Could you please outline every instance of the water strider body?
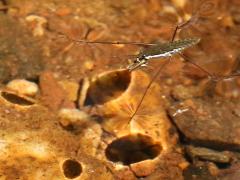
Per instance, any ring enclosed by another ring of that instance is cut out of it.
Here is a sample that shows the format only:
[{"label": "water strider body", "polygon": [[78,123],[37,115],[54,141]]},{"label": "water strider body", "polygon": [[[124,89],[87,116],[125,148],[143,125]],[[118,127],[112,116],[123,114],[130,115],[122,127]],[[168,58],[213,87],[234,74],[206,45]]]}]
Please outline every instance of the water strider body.
[{"label": "water strider body", "polygon": [[200,38],[187,38],[189,39],[185,39],[174,41],[169,42],[161,44],[156,44],[152,45],[147,48],[142,50],[137,56],[135,61],[126,68],[131,71],[136,69],[140,67],[146,66],[148,62],[148,60],[152,59],[161,58],[170,57],[175,54],[182,52],[183,50],[196,44],[200,41]]},{"label": "water strider body", "polygon": [[[107,41],[95,41],[79,40],[73,39],[65,35],[64,36],[68,39],[72,41],[77,43],[96,44],[129,44],[142,46],[146,46],[148,47],[144,49],[137,55],[132,57],[136,58],[135,59],[129,66],[125,67],[130,71],[134,70],[140,67],[147,66],[148,60],[153,59],[170,57],[175,54],[179,53],[188,48],[200,42],[200,38],[188,38],[174,41],[174,38],[173,39],[172,41],[164,43],[153,43],[133,42],[123,42],[117,41],[113,42]],[[177,31],[179,27],[176,28],[173,38],[174,37],[175,37]]]}]

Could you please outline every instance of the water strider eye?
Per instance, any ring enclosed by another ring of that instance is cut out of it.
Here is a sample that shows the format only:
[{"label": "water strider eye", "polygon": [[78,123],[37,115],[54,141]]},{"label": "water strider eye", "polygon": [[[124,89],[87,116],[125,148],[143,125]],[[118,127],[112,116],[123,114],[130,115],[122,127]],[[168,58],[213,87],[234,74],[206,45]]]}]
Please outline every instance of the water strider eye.
[{"label": "water strider eye", "polygon": [[144,54],[142,55],[141,55],[139,59],[140,61],[146,59],[147,56]]}]

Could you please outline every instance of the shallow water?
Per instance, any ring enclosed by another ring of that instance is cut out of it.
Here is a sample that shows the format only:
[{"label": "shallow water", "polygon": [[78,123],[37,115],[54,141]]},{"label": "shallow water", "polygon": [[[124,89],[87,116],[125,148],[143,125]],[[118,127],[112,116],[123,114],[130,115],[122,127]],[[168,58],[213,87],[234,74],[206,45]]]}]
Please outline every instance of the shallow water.
[{"label": "shallow water", "polygon": [[[1,92],[0,101],[0,139],[2,151],[0,165],[0,173],[7,179],[40,177],[38,179],[68,178],[91,179],[136,179],[140,177],[148,179],[197,179],[236,178],[240,175],[235,167],[239,167],[239,154],[240,144],[239,140],[240,100],[240,77],[220,79],[240,72],[239,60],[240,36],[240,4],[238,0],[190,0],[148,0],[124,0],[120,1],[104,0],[83,0],[67,1],[43,0],[38,2],[31,0],[2,0],[0,4],[0,72]],[[147,47],[130,44],[118,45],[76,43],[66,38],[67,35],[73,39],[85,39],[91,41],[114,41],[160,43],[170,41],[176,26],[192,18],[190,23],[184,26],[176,36],[176,40],[195,37],[202,39],[199,43],[183,52],[188,59],[201,67],[197,67],[177,55],[173,56],[171,62],[165,66],[147,92],[140,106],[142,96],[158,67],[162,66],[167,59],[150,60],[148,66],[131,72],[124,70],[132,59],[132,55],[136,55]],[[7,89],[6,84],[14,79],[26,79],[37,84],[40,90],[32,97],[22,94],[25,90]],[[25,106],[21,102],[28,102]],[[214,78],[208,78],[212,74]]]}]

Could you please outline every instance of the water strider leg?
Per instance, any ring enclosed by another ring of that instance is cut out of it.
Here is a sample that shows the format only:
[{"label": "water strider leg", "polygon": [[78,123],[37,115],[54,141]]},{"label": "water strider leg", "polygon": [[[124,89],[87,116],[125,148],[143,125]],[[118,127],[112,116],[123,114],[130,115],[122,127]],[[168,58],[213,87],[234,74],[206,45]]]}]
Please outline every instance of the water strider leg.
[{"label": "water strider leg", "polygon": [[173,34],[171,41],[173,42],[176,36],[178,30],[182,29],[194,22],[196,18],[195,16],[192,16],[189,20],[181,23],[176,26],[174,31]]},{"label": "water strider leg", "polygon": [[132,64],[131,66],[131,64],[126,68],[130,71],[132,71],[140,67],[147,66],[147,60],[144,59],[140,61],[139,59],[135,60],[139,63],[137,64]]},{"label": "water strider leg", "polygon": [[219,76],[212,74],[202,67],[195,63],[190,60],[186,55],[179,53],[180,56],[187,62],[193,65],[202,71],[207,74],[210,79],[210,80],[214,81],[218,81],[227,80],[235,77],[239,77],[240,75],[240,73],[235,73],[230,75],[224,76]]},{"label": "water strider leg", "polygon": [[115,42],[109,41],[91,41],[80,39],[75,39],[63,33],[59,33],[58,32],[59,36],[64,37],[70,41],[81,44],[114,44],[118,45],[123,44],[129,45],[128,44],[134,45],[147,46],[151,46],[155,45],[155,43],[151,43],[139,42],[133,42],[117,41],[113,41]]},{"label": "water strider leg", "polygon": [[193,65],[208,75],[209,78],[214,79],[215,79],[215,76],[203,68],[197,64],[191,61],[186,55],[179,53],[180,56],[187,62]]},{"label": "water strider leg", "polygon": [[131,121],[137,113],[139,109],[140,108],[143,101],[146,95],[152,84],[158,76],[161,71],[162,71],[164,67],[170,63],[171,57],[169,57],[167,61],[166,60],[162,66],[160,66],[160,67],[154,75],[153,77],[146,88],[137,106],[135,111],[132,115],[129,121],[130,124]]}]

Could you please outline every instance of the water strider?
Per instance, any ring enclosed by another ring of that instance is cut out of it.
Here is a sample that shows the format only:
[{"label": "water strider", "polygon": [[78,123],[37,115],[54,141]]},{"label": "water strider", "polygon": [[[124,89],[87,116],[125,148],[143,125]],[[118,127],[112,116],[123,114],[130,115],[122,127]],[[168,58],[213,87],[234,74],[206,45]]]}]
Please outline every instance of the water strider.
[{"label": "water strider", "polygon": [[[124,42],[116,41],[118,42],[102,41],[95,41],[79,40],[73,39],[65,35],[63,36],[67,37],[70,41],[73,41],[77,43],[102,44],[125,44],[140,45],[149,46],[138,53],[137,55],[133,56],[135,59],[131,64],[126,67],[129,71],[135,70],[141,67],[143,67],[147,66],[149,60],[152,59],[156,59],[170,57],[175,54],[177,54],[190,47],[200,42],[200,38],[188,38],[175,41],[171,40],[173,41],[162,43],[152,43],[132,42]],[[176,31],[181,28],[179,27],[181,26],[177,27],[175,31]],[[187,21],[184,25],[188,23]],[[173,40],[175,37],[174,35]]]},{"label": "water strider", "polygon": [[200,38],[188,38],[190,39],[185,39],[169,42],[161,44],[155,44],[147,48],[142,50],[137,56],[135,61],[126,68],[131,71],[136,69],[140,67],[147,66],[148,61],[151,59],[161,58],[170,57],[175,54],[179,53],[185,49],[192,46],[196,44],[200,41]]}]

